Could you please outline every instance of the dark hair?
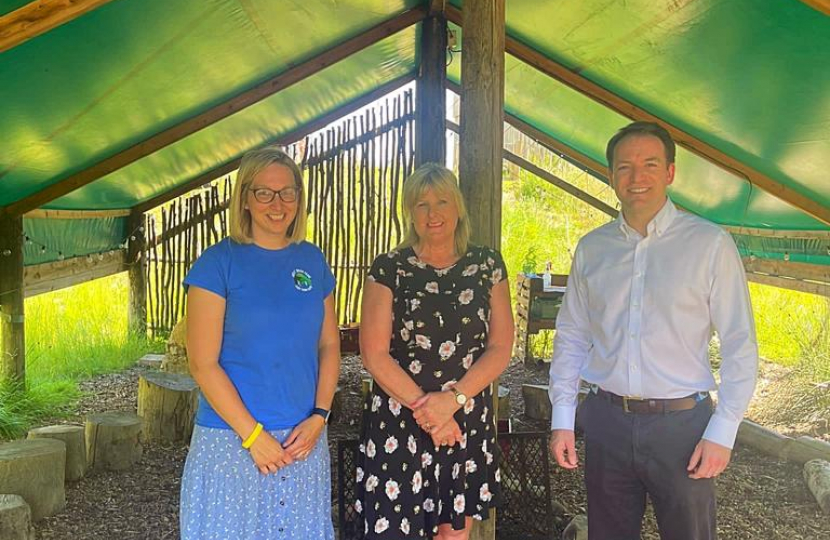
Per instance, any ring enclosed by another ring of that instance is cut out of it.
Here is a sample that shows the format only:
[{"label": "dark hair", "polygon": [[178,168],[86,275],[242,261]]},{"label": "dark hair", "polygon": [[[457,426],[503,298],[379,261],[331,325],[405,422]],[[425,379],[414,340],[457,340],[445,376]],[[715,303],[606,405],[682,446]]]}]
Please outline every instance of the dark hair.
[{"label": "dark hair", "polygon": [[613,162],[615,149],[618,144],[625,138],[632,135],[636,135],[640,136],[645,135],[653,136],[661,140],[665,151],[667,164],[671,164],[675,162],[676,147],[674,142],[667,130],[656,123],[643,121],[636,121],[622,128],[609,140],[606,150],[606,154],[609,170],[613,170]]}]

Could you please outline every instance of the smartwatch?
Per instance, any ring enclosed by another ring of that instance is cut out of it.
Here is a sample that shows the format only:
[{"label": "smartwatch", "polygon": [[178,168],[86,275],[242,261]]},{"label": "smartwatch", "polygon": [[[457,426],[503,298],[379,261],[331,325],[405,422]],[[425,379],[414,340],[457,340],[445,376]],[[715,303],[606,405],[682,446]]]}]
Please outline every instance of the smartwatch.
[{"label": "smartwatch", "polygon": [[324,419],[324,423],[328,425],[330,414],[331,416],[331,411],[323,408],[316,407],[312,409],[311,415],[320,415]]}]

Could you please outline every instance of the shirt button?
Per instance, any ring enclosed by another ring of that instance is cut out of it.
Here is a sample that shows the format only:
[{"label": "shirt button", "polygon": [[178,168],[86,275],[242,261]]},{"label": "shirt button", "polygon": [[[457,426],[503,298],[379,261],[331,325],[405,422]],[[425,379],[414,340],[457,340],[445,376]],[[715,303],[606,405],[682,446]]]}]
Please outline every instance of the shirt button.
[{"label": "shirt button", "polygon": [[632,332],[631,334],[630,332],[630,338],[634,339],[636,337],[636,333]]},{"label": "shirt button", "polygon": [[281,501],[278,503],[282,506],[286,505],[285,504],[285,501]]},{"label": "shirt button", "polygon": [[284,476],[282,476],[281,479],[282,481],[286,481],[288,479]]},{"label": "shirt button", "polygon": [[631,371],[636,371],[637,367],[636,365],[631,365],[630,367]]}]

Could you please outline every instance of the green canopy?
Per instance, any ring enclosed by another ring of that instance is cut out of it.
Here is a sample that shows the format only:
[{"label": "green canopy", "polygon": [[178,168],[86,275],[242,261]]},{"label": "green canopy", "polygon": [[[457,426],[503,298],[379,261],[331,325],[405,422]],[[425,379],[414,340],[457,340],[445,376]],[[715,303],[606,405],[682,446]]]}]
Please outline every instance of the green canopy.
[{"label": "green canopy", "polygon": [[[112,159],[140,150],[147,141],[209,111],[230,107],[219,119],[189,131],[146,155],[127,160],[35,206],[44,209],[79,210],[130,209],[232,164],[247,150],[288,135],[390,84],[417,76],[421,16],[390,32],[377,32],[378,25],[399,23],[412,9],[426,10],[428,0],[212,0],[201,2],[171,2],[167,0],[114,0],[0,53],[0,101],[2,105],[0,149],[0,207],[20,204]],[[678,178],[671,196],[682,206],[723,225],[790,232],[790,238],[735,237],[745,254],[830,265],[830,240],[799,238],[798,231],[827,231],[830,209],[830,17],[797,0],[685,0],[668,2],[649,0],[508,0],[506,13],[507,39],[533,52],[533,58],[521,58],[507,46],[505,110],[602,168],[606,140],[630,119],[619,109],[541,70],[534,58],[549,62],[614,96],[627,107],[650,114],[683,132],[691,143],[678,151]],[[24,228],[34,242],[26,251],[26,265],[53,259],[57,253],[80,255],[117,247],[128,233],[122,217],[86,220],[24,220]],[[281,76],[316,58],[325,67],[237,109],[235,98],[265,84],[279,86]],[[330,52],[369,34],[375,36],[331,61]],[[459,83],[462,49],[449,64],[448,79]],[[700,156],[702,146],[730,159],[731,167]],[[0,1],[0,15],[27,5],[24,0]],[[754,175],[782,188],[791,198],[757,182]],[[464,9],[461,0],[452,0],[447,10]]]}]

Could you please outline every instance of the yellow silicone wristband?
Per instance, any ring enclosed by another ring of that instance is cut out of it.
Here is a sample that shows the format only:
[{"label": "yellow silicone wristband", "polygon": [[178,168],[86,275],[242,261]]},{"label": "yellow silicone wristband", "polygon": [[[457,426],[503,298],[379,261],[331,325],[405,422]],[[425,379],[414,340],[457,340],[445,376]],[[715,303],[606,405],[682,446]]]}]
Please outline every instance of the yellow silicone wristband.
[{"label": "yellow silicone wristband", "polygon": [[250,448],[263,430],[263,426],[261,423],[257,423],[254,429],[247,439],[243,440],[242,447],[248,449]]}]

